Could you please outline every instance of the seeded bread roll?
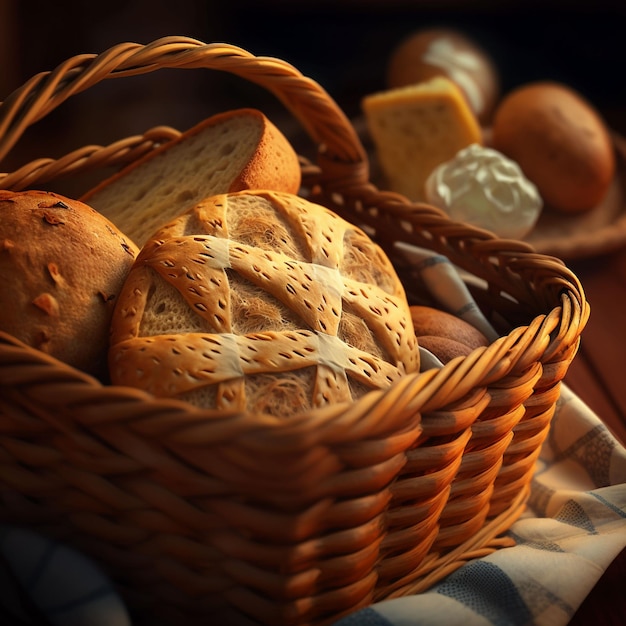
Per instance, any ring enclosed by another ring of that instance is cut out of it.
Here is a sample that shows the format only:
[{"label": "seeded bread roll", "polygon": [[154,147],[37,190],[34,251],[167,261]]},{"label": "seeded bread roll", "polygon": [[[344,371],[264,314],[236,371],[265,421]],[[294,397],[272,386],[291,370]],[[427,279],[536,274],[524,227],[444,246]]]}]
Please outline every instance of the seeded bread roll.
[{"label": "seeded bread roll", "polygon": [[369,390],[387,387],[404,374],[419,370],[419,354],[404,290],[387,256],[365,233],[327,209],[295,195],[268,191],[253,191],[215,196],[202,202],[155,235],[142,249],[125,285],[113,317],[109,372],[114,383],[142,388],[160,397],[176,397],[206,408],[248,410],[283,417],[308,409],[358,398]]},{"label": "seeded bread roll", "polygon": [[263,113],[255,109],[239,109],[212,116],[184,133],[179,138],[160,147],[101,183],[83,196],[82,200],[95,208],[113,222],[140,247],[158,229],[191,208],[202,199],[217,194],[259,188],[296,193],[300,188],[301,172],[298,156],[285,136]]},{"label": "seeded bread roll", "polygon": [[83,203],[57,194],[40,191],[11,192],[0,190],[0,328],[23,342],[93,375],[105,378],[110,323],[116,299],[138,251],[134,243],[98,212]]}]

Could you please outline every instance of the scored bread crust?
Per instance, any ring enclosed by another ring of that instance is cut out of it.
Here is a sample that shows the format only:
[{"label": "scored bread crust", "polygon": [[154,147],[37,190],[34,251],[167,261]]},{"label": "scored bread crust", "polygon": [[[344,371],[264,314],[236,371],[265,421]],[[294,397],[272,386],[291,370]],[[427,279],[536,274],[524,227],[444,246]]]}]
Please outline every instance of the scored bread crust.
[{"label": "scored bread crust", "polygon": [[110,323],[116,298],[138,252],[134,244],[99,213],[83,203],[51,192],[37,191],[14,192],[2,190],[0,198],[0,328],[25,343],[84,371],[106,379]]},{"label": "scored bread crust", "polygon": [[151,235],[174,218],[190,209],[203,198],[218,194],[258,188],[297,193],[301,183],[301,170],[298,155],[284,134],[259,110],[247,108],[227,111],[210,117],[188,130],[176,139],[161,146],[102,182],[86,193],[81,199],[102,213],[141,247]]},{"label": "scored bread crust", "polygon": [[140,387],[158,396],[177,397],[206,408],[249,410],[285,417],[299,411],[358,398],[369,390],[387,387],[404,374],[419,370],[419,353],[404,290],[387,256],[365,233],[326,208],[295,195],[269,191],[248,191],[210,197],[160,231],[144,246],[128,278],[114,313],[109,363],[113,383]]}]

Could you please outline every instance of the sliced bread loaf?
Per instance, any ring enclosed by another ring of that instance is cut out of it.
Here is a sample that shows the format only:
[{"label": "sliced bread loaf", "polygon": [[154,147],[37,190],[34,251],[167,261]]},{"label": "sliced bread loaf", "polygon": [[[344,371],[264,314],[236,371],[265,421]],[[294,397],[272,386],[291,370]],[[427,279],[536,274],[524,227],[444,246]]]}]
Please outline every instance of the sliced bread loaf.
[{"label": "sliced bread loaf", "polygon": [[237,109],[212,116],[187,131],[175,140],[163,145],[104,181],[88,192],[80,199],[104,215],[140,247],[160,227],[190,209],[201,200],[213,195],[251,189],[266,189],[294,193],[300,189],[301,174],[298,156],[287,138],[262,112],[255,109]]}]

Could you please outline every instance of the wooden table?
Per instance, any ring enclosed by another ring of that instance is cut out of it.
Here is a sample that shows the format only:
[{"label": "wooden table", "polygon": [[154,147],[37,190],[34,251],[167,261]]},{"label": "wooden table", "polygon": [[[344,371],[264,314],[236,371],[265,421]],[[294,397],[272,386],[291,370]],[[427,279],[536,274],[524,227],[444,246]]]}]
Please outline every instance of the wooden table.
[{"label": "wooden table", "polygon": [[580,261],[573,261],[567,264],[580,279],[591,307],[591,315],[587,326],[583,332],[580,349],[568,372],[565,381],[576,394],[601,418],[620,441],[626,446],[626,382],[624,374],[626,341],[626,320],[624,313],[626,306],[626,249],[613,254]]},{"label": "wooden table", "polygon": [[[579,351],[568,371],[565,382],[602,420],[621,442],[626,446],[626,382],[624,374],[626,341],[626,326],[624,312],[626,305],[626,249],[609,255],[568,263],[580,279],[591,307],[591,315],[587,326],[583,332]],[[579,609],[569,626],[585,626],[593,622],[598,626],[623,625],[626,614],[626,601],[623,591],[623,582],[626,577],[626,551],[623,551],[606,572]]]}]

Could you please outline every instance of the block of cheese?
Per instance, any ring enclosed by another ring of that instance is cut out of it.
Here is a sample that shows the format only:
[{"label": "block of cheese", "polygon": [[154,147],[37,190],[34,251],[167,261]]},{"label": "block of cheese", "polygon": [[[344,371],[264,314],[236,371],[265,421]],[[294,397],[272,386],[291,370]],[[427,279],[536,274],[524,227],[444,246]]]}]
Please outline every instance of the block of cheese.
[{"label": "block of cheese", "polygon": [[413,201],[425,201],[425,181],[437,166],[451,159],[462,149],[470,145],[483,143],[481,127],[458,86],[446,77],[436,77],[429,80],[411,85],[370,94],[362,100],[362,107],[381,171],[388,189],[402,194]]}]

